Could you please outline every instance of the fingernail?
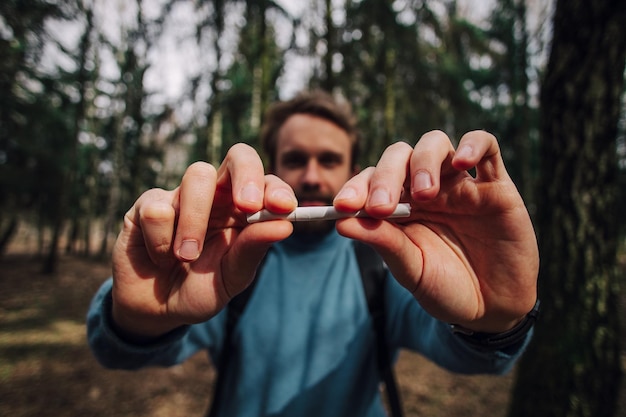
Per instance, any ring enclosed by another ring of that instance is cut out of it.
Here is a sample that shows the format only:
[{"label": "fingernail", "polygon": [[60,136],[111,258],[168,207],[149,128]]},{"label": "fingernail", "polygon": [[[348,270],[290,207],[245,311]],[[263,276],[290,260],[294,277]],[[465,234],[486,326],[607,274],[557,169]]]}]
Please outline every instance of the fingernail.
[{"label": "fingernail", "polygon": [[261,201],[263,197],[261,190],[254,183],[250,183],[243,187],[240,192],[239,197],[244,201],[256,203]]},{"label": "fingernail", "polygon": [[294,195],[290,192],[284,189],[278,189],[273,191],[271,195],[272,199],[286,201],[297,204],[297,200]]},{"label": "fingernail", "polygon": [[458,158],[469,159],[470,159],[474,152],[473,146],[465,145],[457,149],[455,156]]},{"label": "fingernail", "polygon": [[190,261],[196,260],[199,256],[199,248],[197,240],[186,240],[182,242],[182,243],[180,248],[178,252],[179,257],[185,260]]},{"label": "fingernail", "polygon": [[427,171],[421,170],[415,174],[413,181],[413,191],[416,192],[423,191],[429,189],[433,186],[432,180],[430,175]]},{"label": "fingernail", "polygon": [[369,205],[374,207],[379,206],[388,205],[391,201],[391,197],[388,191],[381,189],[376,189],[370,196],[369,201]]},{"label": "fingernail", "polygon": [[335,200],[349,200],[354,198],[357,197],[357,193],[355,189],[351,187],[348,187],[343,189],[338,193],[334,199]]}]

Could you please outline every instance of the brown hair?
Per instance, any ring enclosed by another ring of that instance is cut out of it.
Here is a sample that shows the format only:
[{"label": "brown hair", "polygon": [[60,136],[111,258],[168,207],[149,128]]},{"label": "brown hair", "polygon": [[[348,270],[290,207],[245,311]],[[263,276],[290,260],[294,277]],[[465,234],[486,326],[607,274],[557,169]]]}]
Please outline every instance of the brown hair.
[{"label": "brown hair", "polygon": [[326,92],[319,90],[301,92],[291,100],[276,103],[269,107],[266,113],[261,133],[261,144],[268,157],[271,171],[275,168],[278,136],[279,130],[288,118],[296,114],[309,114],[332,122],[347,133],[352,143],[351,164],[353,168],[357,165],[360,149],[360,134],[357,127],[357,121],[348,102],[336,100],[333,96]]}]

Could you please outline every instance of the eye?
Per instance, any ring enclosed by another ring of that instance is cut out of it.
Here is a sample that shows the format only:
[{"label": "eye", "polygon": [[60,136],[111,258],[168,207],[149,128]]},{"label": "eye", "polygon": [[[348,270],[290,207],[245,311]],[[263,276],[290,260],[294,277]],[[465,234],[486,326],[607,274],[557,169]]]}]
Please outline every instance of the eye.
[{"label": "eye", "polygon": [[323,166],[327,168],[333,168],[343,163],[343,159],[342,155],[335,153],[328,152],[321,154],[318,158],[318,162]]},{"label": "eye", "polygon": [[307,156],[300,152],[288,152],[283,154],[281,158],[281,164],[286,168],[290,169],[294,169],[305,166],[307,163]]}]

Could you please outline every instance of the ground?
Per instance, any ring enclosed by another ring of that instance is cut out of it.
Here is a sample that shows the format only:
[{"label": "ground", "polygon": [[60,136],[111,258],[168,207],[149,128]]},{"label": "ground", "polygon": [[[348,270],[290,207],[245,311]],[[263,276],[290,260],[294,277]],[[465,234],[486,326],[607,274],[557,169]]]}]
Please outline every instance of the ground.
[{"label": "ground", "polygon": [[[73,256],[62,256],[57,274],[47,276],[40,274],[40,263],[30,255],[10,254],[0,260],[2,275],[0,279],[0,416],[24,417],[115,416],[151,417],[202,416],[210,401],[214,371],[205,354],[198,354],[185,364],[168,369],[150,369],[136,372],[104,370],[92,357],[86,345],[84,316],[91,297],[101,283],[110,273],[109,263],[92,261]],[[415,354],[403,352],[397,365],[397,372],[407,417],[415,416],[446,417],[482,416],[505,417],[514,372],[506,376],[461,376],[448,373]],[[620,417],[626,417],[626,411],[621,411]]]}]

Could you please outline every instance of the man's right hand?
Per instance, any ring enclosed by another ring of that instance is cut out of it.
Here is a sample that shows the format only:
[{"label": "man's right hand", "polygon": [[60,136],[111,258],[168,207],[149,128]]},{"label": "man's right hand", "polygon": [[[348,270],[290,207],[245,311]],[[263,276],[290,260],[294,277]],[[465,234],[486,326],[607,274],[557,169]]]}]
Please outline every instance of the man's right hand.
[{"label": "man's right hand", "polygon": [[297,202],[292,188],[273,175],[264,175],[262,162],[255,150],[247,145],[239,144],[232,147],[218,170],[206,163],[195,163],[187,169],[179,186],[172,191],[153,189],[142,194],[124,217],[124,225],[113,249],[113,302],[112,315],[116,329],[127,339],[137,341],[153,339],[183,325],[204,321],[215,315],[237,294],[247,287],[254,277],[257,266],[272,243],[288,237],[292,231],[292,225],[287,221],[276,221],[247,225],[245,215],[266,208],[274,212],[288,212],[296,208]]}]

